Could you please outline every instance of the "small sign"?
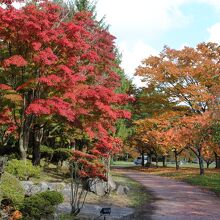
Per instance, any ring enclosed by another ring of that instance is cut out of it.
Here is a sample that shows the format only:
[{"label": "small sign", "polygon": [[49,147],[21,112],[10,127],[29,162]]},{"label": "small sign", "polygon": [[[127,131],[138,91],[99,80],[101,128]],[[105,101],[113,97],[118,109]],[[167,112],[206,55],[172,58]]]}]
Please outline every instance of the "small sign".
[{"label": "small sign", "polygon": [[101,215],[110,215],[111,213],[111,208],[102,208],[100,212]]}]

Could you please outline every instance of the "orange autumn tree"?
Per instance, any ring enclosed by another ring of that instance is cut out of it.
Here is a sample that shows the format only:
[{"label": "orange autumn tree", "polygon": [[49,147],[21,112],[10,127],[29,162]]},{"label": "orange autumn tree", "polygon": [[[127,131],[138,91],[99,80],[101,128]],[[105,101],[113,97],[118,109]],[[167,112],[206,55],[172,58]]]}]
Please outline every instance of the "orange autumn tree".
[{"label": "orange autumn tree", "polygon": [[135,121],[136,127],[136,139],[137,139],[143,143],[144,143],[144,148],[145,152],[148,154],[149,160],[149,164],[151,161],[151,156],[154,155],[157,164],[159,156],[166,157],[173,147],[173,146],[170,142],[166,140],[168,135],[164,135],[171,124],[171,121],[181,113],[177,112],[171,111],[171,110],[159,115],[155,115],[154,117],[148,118],[143,119]]},{"label": "orange autumn tree", "polygon": [[155,84],[159,90],[168,95],[170,101],[175,101],[178,106],[186,106],[190,108],[192,114],[201,115],[208,110],[211,110],[213,101],[216,96],[216,88],[218,88],[219,82],[220,52],[218,44],[212,43],[201,43],[195,48],[186,47],[181,50],[174,50],[166,46],[159,56],[152,56],[146,59],[142,63],[142,65],[137,68],[136,75],[142,76],[144,81],[146,81],[150,84]]},{"label": "orange autumn tree", "polygon": [[216,146],[212,140],[210,131],[210,127],[212,122],[212,118],[211,117],[210,112],[207,111],[206,113],[197,115],[192,115],[190,116],[186,115],[182,117],[177,121],[176,121],[170,129],[168,129],[165,135],[167,137],[166,140],[167,142],[176,146],[182,146],[182,149],[188,149],[192,151],[198,159],[199,163],[200,172],[200,176],[204,174],[204,164],[203,162],[205,157],[207,159],[209,154],[213,153],[214,149],[212,149]]},{"label": "orange autumn tree", "polygon": [[158,128],[155,133],[155,138],[157,139],[158,145],[159,143],[161,147],[162,145],[165,150],[166,148],[166,153],[169,154],[172,152],[174,153],[176,168],[177,171],[179,168],[179,156],[186,150],[187,146],[185,142],[185,140],[180,134],[175,126],[176,120],[178,120],[181,116],[177,114],[179,113],[174,112],[170,112],[168,113],[170,114],[166,113],[166,118],[162,117],[158,120],[157,118],[157,126]]},{"label": "orange autumn tree", "polygon": [[166,94],[168,94],[171,100],[175,100],[179,104],[189,106],[194,113],[202,113],[206,111],[214,98],[212,88],[216,87],[219,83],[220,54],[220,52],[218,44],[212,43],[201,43],[195,48],[186,47],[181,50],[176,50],[165,47],[159,56],[152,56],[146,59],[142,63],[142,65],[137,68],[136,75],[142,76],[144,81],[155,84],[161,90]]},{"label": "orange autumn tree", "polygon": [[136,128],[136,132],[134,136],[133,137],[136,142],[136,147],[142,156],[142,166],[144,166],[144,154],[147,154],[148,156],[148,165],[150,165],[151,161],[152,155],[154,155],[156,159],[156,162],[158,162],[158,156],[160,152],[160,149],[153,134],[155,127],[153,122],[152,122],[148,119],[141,119],[143,120],[139,120],[135,121]]}]

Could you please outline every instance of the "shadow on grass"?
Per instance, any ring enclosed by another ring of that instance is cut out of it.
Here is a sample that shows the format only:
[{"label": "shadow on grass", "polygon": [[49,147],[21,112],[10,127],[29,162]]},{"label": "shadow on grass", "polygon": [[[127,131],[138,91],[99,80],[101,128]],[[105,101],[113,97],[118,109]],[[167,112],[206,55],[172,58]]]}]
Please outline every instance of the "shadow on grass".
[{"label": "shadow on grass", "polygon": [[68,171],[66,169],[65,171],[61,169],[53,168],[49,167],[51,168],[44,168],[43,171],[41,178],[40,176],[40,181],[58,182],[68,182],[70,178],[70,175]]}]

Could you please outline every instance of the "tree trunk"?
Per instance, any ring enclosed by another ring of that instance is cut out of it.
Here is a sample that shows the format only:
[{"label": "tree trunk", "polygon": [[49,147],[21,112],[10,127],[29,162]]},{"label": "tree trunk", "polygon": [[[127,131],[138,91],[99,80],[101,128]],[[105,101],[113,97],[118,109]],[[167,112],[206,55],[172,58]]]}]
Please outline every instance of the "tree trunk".
[{"label": "tree trunk", "polygon": [[176,170],[179,170],[179,165],[178,158],[178,154],[176,150],[174,151],[175,157]]},{"label": "tree trunk", "polygon": [[204,175],[204,163],[203,158],[201,154],[201,148],[199,148],[198,151],[199,166],[200,170],[200,175]]},{"label": "tree trunk", "polygon": [[145,162],[144,159],[144,153],[142,151],[141,156],[142,159],[141,164],[143,168],[145,164],[143,163]]},{"label": "tree trunk", "polygon": [[209,168],[210,162],[206,162],[207,164],[207,170]]},{"label": "tree trunk", "polygon": [[127,153],[126,152],[125,159],[127,162],[128,160],[129,154]]},{"label": "tree trunk", "polygon": [[156,161],[156,166],[158,169],[158,155],[156,153],[155,157]]},{"label": "tree trunk", "polygon": [[33,117],[30,115],[26,115],[25,112],[27,106],[30,98],[27,94],[27,98],[25,95],[23,101],[23,106],[21,120],[21,125],[19,133],[19,147],[21,158],[22,160],[26,160],[27,156],[28,145],[29,143],[29,138],[30,128],[32,123]]},{"label": "tree trunk", "polygon": [[152,160],[152,155],[150,154],[148,154],[148,157],[146,166],[149,167],[151,166]]},{"label": "tree trunk", "polygon": [[214,152],[216,165],[215,168],[218,169],[220,168],[220,157],[216,154],[218,153]]},{"label": "tree trunk", "polygon": [[19,149],[21,157],[22,160],[26,160],[27,156],[27,152],[29,139],[29,129],[28,131],[25,127],[25,125],[23,125],[20,131],[19,138]]},{"label": "tree trunk", "polygon": [[35,126],[34,125],[33,133],[34,137],[33,138],[34,142],[33,140],[32,160],[33,165],[40,165],[41,154],[40,151],[40,147],[43,137],[43,128],[38,128]]},{"label": "tree trunk", "polygon": [[19,148],[21,159],[24,160],[28,157],[27,156],[26,150],[24,146],[23,133],[24,132],[21,133],[20,131],[19,142]]},{"label": "tree trunk", "polygon": [[167,157],[165,155],[162,157],[163,167],[164,167],[168,166],[166,164]]}]

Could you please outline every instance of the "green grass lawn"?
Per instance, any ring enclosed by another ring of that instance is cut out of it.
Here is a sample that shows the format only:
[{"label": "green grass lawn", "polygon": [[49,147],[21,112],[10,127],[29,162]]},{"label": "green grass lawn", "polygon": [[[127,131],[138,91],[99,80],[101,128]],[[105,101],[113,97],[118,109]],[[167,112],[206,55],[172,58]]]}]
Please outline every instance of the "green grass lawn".
[{"label": "green grass lawn", "polygon": [[[116,166],[123,167],[128,167],[137,166],[132,162],[134,161],[115,161],[113,162],[112,162],[111,166],[114,167],[118,167]],[[184,163],[179,165],[181,166],[179,167],[183,167],[183,168],[187,167],[194,168],[199,168],[199,164],[197,163]],[[167,165],[167,167],[175,167],[175,163],[172,163],[168,162]],[[211,165],[210,163],[210,168],[214,168],[215,166],[215,165],[213,162]],[[162,162],[159,162],[158,165],[161,166],[162,166]],[[151,163],[155,165],[157,163],[153,162]],[[206,165],[205,163],[204,165]]]},{"label": "green grass lawn", "polygon": [[220,173],[207,173],[203,176],[201,176],[197,174],[184,174],[183,176],[182,172],[178,173],[175,172],[173,173],[162,174],[162,176],[165,176],[173,178],[187,182],[193,185],[201,186],[201,187],[205,188],[214,192],[218,195],[220,196]]},{"label": "green grass lawn", "polygon": [[139,207],[148,202],[150,198],[150,196],[149,192],[146,191],[146,188],[141,185],[141,184],[130,178],[125,176],[122,174],[118,172],[115,171],[111,173],[114,180],[116,183],[121,185],[128,186],[129,190],[128,194],[124,197],[128,197],[125,199],[128,199],[127,204],[127,206],[132,207]]},{"label": "green grass lawn", "polygon": [[203,187],[214,192],[218,195],[220,196],[220,173],[208,173],[203,176],[197,175],[191,175],[179,176],[179,180],[180,179],[193,185],[195,185]]},{"label": "green grass lawn", "polygon": [[[199,168],[199,164],[197,163],[184,163],[179,165],[181,166],[179,167],[188,168],[186,167],[193,168]],[[168,162],[167,165],[167,167],[175,167],[176,166],[175,163],[172,163]],[[210,164],[209,168],[214,168],[215,166],[215,164],[213,163],[211,164]],[[159,162],[158,165],[161,166],[162,166],[162,162]],[[156,164],[154,161],[153,164]],[[203,165],[206,167],[206,164]]]},{"label": "green grass lawn", "polygon": [[133,162],[129,161],[115,161],[111,163],[111,166],[114,167],[128,167],[135,166],[135,164]]}]

